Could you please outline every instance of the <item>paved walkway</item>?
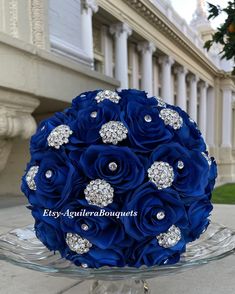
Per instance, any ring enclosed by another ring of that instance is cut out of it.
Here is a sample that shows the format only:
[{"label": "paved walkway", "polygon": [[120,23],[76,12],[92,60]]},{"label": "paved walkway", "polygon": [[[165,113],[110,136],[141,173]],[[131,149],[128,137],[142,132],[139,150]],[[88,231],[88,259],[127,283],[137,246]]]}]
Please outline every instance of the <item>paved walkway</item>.
[{"label": "paved walkway", "polygon": [[[149,284],[153,294],[216,294],[235,294],[235,254],[222,260],[213,262],[200,268],[189,270],[186,272],[174,276],[164,277],[149,280]],[[57,277],[52,277],[45,274],[15,266],[0,260],[0,294],[76,294],[87,294],[91,281],[84,282],[80,285],[74,280],[66,278]],[[6,208],[4,204],[4,209],[0,208],[0,234],[9,231],[10,229],[26,225],[32,223],[31,216],[24,206],[18,206]],[[232,228],[235,230],[235,206],[223,205],[216,205],[213,214],[212,220]]]}]

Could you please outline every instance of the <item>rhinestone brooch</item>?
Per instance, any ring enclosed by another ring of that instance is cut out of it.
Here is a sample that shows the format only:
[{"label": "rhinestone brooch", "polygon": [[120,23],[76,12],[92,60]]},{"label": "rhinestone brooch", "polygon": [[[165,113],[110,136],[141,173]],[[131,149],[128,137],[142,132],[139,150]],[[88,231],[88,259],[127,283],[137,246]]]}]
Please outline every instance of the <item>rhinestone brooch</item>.
[{"label": "rhinestone brooch", "polygon": [[86,239],[81,237],[80,235],[71,233],[67,233],[66,238],[66,242],[70,249],[71,250],[79,254],[83,254],[88,252],[92,246],[92,244]]},{"label": "rhinestone brooch", "polygon": [[165,217],[165,212],[163,211],[159,211],[156,216],[157,219],[159,220],[163,220]]},{"label": "rhinestone brooch", "polygon": [[183,169],[184,167],[184,162],[180,160],[179,160],[177,164],[178,169]]},{"label": "rhinestone brooch", "polygon": [[108,184],[105,180],[97,179],[91,181],[84,190],[85,198],[90,205],[95,205],[100,207],[104,207],[108,205],[113,202],[114,190],[109,183]]},{"label": "rhinestone brooch", "polygon": [[72,131],[69,126],[65,125],[60,125],[51,131],[47,139],[48,145],[57,149],[58,149],[64,144],[68,143],[69,141],[68,139],[73,132]]},{"label": "rhinestone brooch", "polygon": [[183,123],[183,119],[180,116],[177,111],[167,108],[165,108],[161,110],[159,116],[164,121],[165,125],[169,125],[170,126],[174,129],[176,130],[182,127]]},{"label": "rhinestone brooch", "polygon": [[118,121],[108,121],[110,122],[103,124],[99,132],[100,135],[104,143],[111,143],[115,145],[119,142],[127,138],[128,129],[127,131],[127,129],[122,122]]},{"label": "rhinestone brooch", "polygon": [[109,90],[102,90],[104,91],[98,92],[98,93],[95,98],[95,99],[97,102],[98,103],[102,102],[103,100],[107,99],[114,103],[119,103],[119,101],[121,98],[116,92]]},{"label": "rhinestone brooch", "polygon": [[34,179],[37,173],[38,173],[39,167],[40,166],[31,166],[26,175],[26,182],[30,190],[36,190],[36,185]]},{"label": "rhinestone brooch", "polygon": [[158,243],[161,247],[168,248],[175,246],[180,240],[181,238],[181,232],[179,228],[174,225],[172,225],[168,230],[166,233],[162,233],[156,237],[158,241]]},{"label": "rhinestone brooch", "polygon": [[158,103],[158,107],[166,107],[166,104],[162,98],[156,97],[155,97]]},{"label": "rhinestone brooch", "polygon": [[174,172],[172,167],[166,162],[160,161],[155,161],[148,170],[148,176],[150,181],[154,183],[157,187],[159,189],[163,189],[171,186],[172,183],[174,179]]},{"label": "rhinestone brooch", "polygon": [[201,152],[201,153],[207,161],[209,166],[211,166],[212,162],[211,158],[204,152]]},{"label": "rhinestone brooch", "polygon": [[117,163],[115,162],[110,162],[108,166],[110,171],[116,171],[118,167]]}]

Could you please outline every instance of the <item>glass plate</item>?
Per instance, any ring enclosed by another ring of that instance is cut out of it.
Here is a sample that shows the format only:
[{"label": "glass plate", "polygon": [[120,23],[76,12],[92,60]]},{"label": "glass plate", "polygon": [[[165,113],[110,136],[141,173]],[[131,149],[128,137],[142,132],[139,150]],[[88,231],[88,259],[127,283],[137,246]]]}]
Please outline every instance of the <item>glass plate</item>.
[{"label": "glass plate", "polygon": [[[80,281],[90,279],[95,279],[90,293],[149,293],[147,285],[143,280],[150,278],[177,273],[189,268],[205,264],[213,260],[220,259],[235,252],[235,232],[228,228],[215,223],[211,223],[206,232],[202,234],[201,238],[189,244],[186,251],[182,256],[179,263],[172,265],[168,265],[136,268],[128,267],[116,268],[104,267],[97,269],[85,269],[76,266],[64,259],[62,259],[58,253],[55,254],[47,249],[36,237],[34,232],[33,225],[15,229],[5,234],[0,236],[0,259],[4,260],[23,267],[47,273],[53,275],[74,278]],[[126,280],[126,283],[114,283],[118,280]],[[126,292],[121,287],[130,290]],[[105,283],[100,281],[110,281]]]}]

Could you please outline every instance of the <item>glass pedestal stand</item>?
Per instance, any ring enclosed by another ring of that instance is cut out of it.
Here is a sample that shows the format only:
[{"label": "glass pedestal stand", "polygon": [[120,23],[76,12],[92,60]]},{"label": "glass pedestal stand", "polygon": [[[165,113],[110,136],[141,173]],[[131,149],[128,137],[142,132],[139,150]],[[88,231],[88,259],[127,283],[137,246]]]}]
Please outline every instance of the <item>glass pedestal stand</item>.
[{"label": "glass pedestal stand", "polygon": [[47,249],[36,237],[34,233],[33,226],[29,226],[13,230],[5,234],[0,236],[0,258],[17,265],[27,268],[43,272],[56,276],[61,276],[75,279],[80,282],[87,280],[94,280],[90,290],[90,294],[137,294],[150,293],[146,280],[151,278],[178,273],[193,267],[199,266],[224,257],[235,252],[235,232],[221,225],[212,223],[206,232],[202,235],[200,239],[189,244],[185,253],[178,264],[171,265],[135,268],[126,267],[122,268],[114,268],[104,267],[97,269],[85,269],[75,266],[68,261],[61,258],[59,254],[55,254]]}]

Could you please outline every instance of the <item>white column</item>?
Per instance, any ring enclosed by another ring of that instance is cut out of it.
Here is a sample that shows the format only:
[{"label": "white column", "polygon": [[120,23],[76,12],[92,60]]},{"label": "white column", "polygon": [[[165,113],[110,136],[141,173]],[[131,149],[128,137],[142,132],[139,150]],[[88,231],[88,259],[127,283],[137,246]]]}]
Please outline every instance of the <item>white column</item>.
[{"label": "white column", "polygon": [[210,86],[207,91],[207,107],[208,111],[207,112],[207,126],[206,135],[207,143],[209,146],[210,147],[214,147],[215,145],[215,101],[214,88]]},{"label": "white column", "polygon": [[112,41],[113,43],[111,36],[109,36],[108,27],[103,25],[101,30],[102,32],[102,51],[104,55],[104,74],[108,76],[113,77],[113,46]]},{"label": "white column", "polygon": [[127,41],[128,37],[132,32],[132,31],[127,24],[123,23],[118,23],[111,26],[110,29],[111,34],[114,34],[115,38],[115,78],[120,81],[120,88],[128,88],[128,52]]},{"label": "white column", "polygon": [[197,122],[197,87],[198,77],[192,74],[188,76],[189,86],[189,114],[192,119],[196,122]]},{"label": "white column", "polygon": [[162,66],[162,72],[161,91],[161,98],[165,100],[165,102],[169,103],[170,104],[174,104],[173,97],[173,93],[171,85],[171,68],[174,61],[171,57],[167,56],[166,56],[159,58],[159,62]]},{"label": "white column", "polygon": [[92,60],[94,56],[93,51],[93,42],[92,23],[92,14],[98,11],[98,6],[95,0],[85,0],[82,2],[81,21],[81,30],[82,34],[81,38],[82,46],[83,49]]},{"label": "white column", "polygon": [[158,97],[159,95],[159,68],[157,63],[157,59],[155,58],[153,58],[153,95]]},{"label": "white column", "polygon": [[186,75],[188,71],[182,66],[177,66],[175,70],[176,70],[177,78],[177,95],[176,102],[177,106],[181,107],[182,109],[186,111],[187,105],[187,101],[186,84]]},{"label": "white column", "polygon": [[204,82],[200,82],[199,85],[200,90],[199,101],[199,128],[205,140],[206,140],[206,133],[207,115],[207,84]]},{"label": "white column", "polygon": [[231,89],[227,88],[225,88],[221,91],[223,91],[222,98],[223,96],[222,109],[222,143],[221,147],[231,147],[232,145],[231,141],[232,137],[232,93]]},{"label": "white column", "polygon": [[149,96],[152,96],[153,94],[153,61],[152,63],[153,58],[152,55],[156,48],[151,42],[146,42],[148,41],[144,42],[143,42],[138,45],[138,49],[139,51],[140,49],[142,58],[141,63],[141,71],[142,75],[141,84],[141,88],[147,92]]},{"label": "white column", "polygon": [[132,82],[130,86],[133,88],[138,89],[139,89],[139,58],[138,53],[136,49],[136,44],[132,43],[131,45],[130,43],[130,61],[132,70],[131,75],[131,80]]}]

